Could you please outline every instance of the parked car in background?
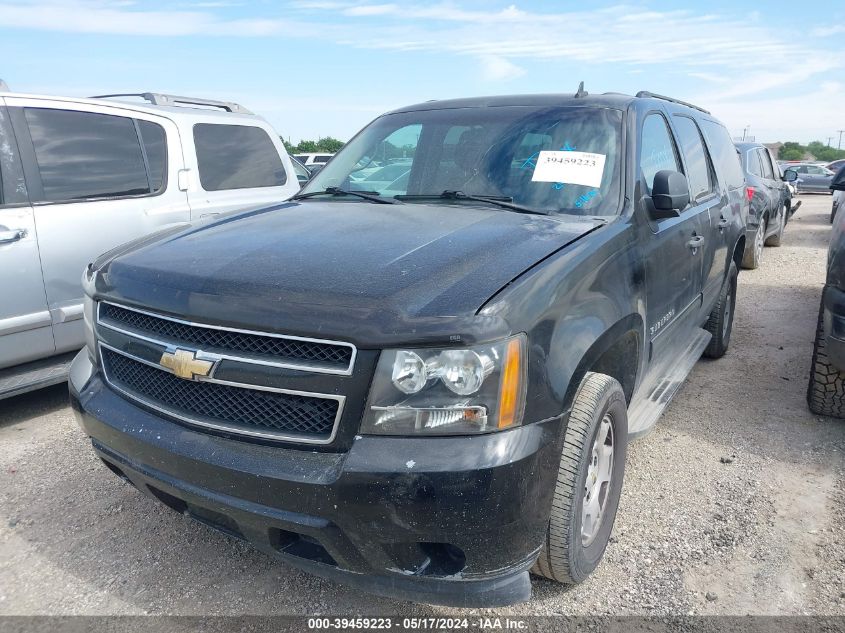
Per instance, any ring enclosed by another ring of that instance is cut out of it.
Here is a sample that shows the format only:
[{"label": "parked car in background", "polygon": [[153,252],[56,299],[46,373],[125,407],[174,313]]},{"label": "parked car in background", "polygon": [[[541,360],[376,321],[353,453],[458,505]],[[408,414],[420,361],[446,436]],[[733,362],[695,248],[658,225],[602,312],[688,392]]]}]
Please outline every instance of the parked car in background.
[{"label": "parked car in background", "polygon": [[832,191],[832,207],[831,211],[830,222],[833,223],[838,212],[844,208],[845,208],[845,184],[845,164],[843,164],[837,172],[833,179],[830,187]]},{"label": "parked car in background", "polygon": [[[845,418],[845,213],[831,214],[834,219],[827,260],[826,280],[822,293],[807,394],[808,406],[815,414]],[[845,167],[841,167],[831,185],[835,199],[841,206],[845,198]]]},{"label": "parked car in background", "polygon": [[[525,600],[531,595],[529,571],[564,584],[583,581],[598,566],[610,537],[623,482],[627,439],[649,432],[700,356],[719,358],[729,349],[748,204],[743,174],[727,129],[704,109],[650,93],[589,95],[581,89],[574,95],[501,96],[418,104],[381,116],[359,133],[284,208],[240,214],[102,258],[86,271],[88,346],[74,360],[70,387],[73,406],[96,454],[115,472],[170,507],[254,544],[298,567],[380,594],[422,602],[486,608]],[[387,145],[406,148],[412,159],[395,181],[354,181],[354,172]]]},{"label": "parked car in background", "polygon": [[324,165],[331,159],[334,154],[328,153],[298,153],[294,155],[297,160],[308,168],[309,168],[313,165]]},{"label": "parked car in background", "polygon": [[839,171],[839,169],[845,166],[845,159],[838,159],[827,164],[826,167],[835,173]]},{"label": "parked car in background", "polygon": [[[271,204],[287,199],[299,190],[291,163],[278,136],[267,122],[237,104],[157,94],[117,95],[89,99],[40,96],[4,92],[0,94],[0,174],[0,289],[0,398],[63,381],[73,354],[84,345],[83,306],[80,277],[85,266],[100,254],[126,242],[160,230],[170,231],[191,221],[228,211]],[[147,104],[123,102],[137,96]]]},{"label": "parked car in background", "polygon": [[760,265],[764,245],[779,246],[788,221],[791,207],[791,197],[786,185],[786,181],[794,181],[797,177],[791,166],[787,167],[782,177],[779,166],[768,148],[759,143],[739,142],[735,144],[740,156],[741,163],[746,179],[746,194],[750,202],[750,206],[746,231],[747,236],[742,263],[744,268],[755,269]]},{"label": "parked car in background", "polygon": [[303,185],[311,178],[312,174],[311,171],[297,159],[294,156],[290,156],[291,161],[294,172],[301,187]]},{"label": "parked car in background", "polygon": [[830,193],[830,186],[834,173],[829,169],[823,165],[808,163],[800,163],[798,164],[790,164],[788,168],[795,171],[798,175],[798,189],[799,193]]}]

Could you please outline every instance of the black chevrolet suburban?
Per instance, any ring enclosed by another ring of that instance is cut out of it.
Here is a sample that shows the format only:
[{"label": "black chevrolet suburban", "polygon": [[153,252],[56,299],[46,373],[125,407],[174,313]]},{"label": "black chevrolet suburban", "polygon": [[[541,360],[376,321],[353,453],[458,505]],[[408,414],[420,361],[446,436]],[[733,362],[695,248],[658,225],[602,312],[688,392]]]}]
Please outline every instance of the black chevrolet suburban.
[{"label": "black chevrolet suburban", "polygon": [[72,366],[70,389],[74,409],[97,454],[111,471],[168,506],[307,570],[387,596],[446,605],[496,606],[530,598],[529,571],[567,584],[584,580],[601,560],[618,510],[628,439],[648,432],[700,356],[721,357],[729,346],[748,206],[740,164],[727,130],[704,109],[650,93],[589,95],[581,89],[574,95],[507,96],[429,102],[390,112],[367,126],[289,202],[172,229],[108,252],[85,270],[87,345]]}]

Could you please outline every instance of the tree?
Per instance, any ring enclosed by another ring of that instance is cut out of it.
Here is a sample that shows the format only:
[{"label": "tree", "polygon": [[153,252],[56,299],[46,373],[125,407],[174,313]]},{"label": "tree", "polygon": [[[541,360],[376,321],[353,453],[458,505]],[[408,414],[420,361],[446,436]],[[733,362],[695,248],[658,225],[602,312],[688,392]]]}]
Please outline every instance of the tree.
[{"label": "tree", "polygon": [[329,136],[325,137],[321,137],[316,143],[317,151],[320,151],[330,153],[336,153],[344,146],[344,142],[332,137]]}]

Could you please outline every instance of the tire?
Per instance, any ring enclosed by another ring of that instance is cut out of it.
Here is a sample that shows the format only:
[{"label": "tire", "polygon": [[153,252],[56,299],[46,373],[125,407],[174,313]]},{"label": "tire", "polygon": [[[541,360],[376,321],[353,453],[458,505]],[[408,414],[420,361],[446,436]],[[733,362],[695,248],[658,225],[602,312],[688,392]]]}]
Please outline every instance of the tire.
[{"label": "tire", "polygon": [[765,245],[768,246],[779,247],[782,243],[782,238],[785,230],[786,224],[786,212],[785,210],[780,222],[780,226],[777,232],[765,240]]},{"label": "tire", "polygon": [[[545,540],[538,558],[531,571],[536,574],[558,582],[572,584],[584,581],[601,561],[611,533],[622,489],[628,438],[627,408],[624,394],[620,384],[613,378],[603,374],[588,372],[582,381],[574,400],[563,443],[550,517]],[[599,507],[603,507],[600,517],[592,529],[584,530],[584,502],[596,499]],[[593,449],[599,450],[610,467],[609,480],[604,484],[592,476],[599,473],[594,460],[598,460],[600,470],[603,461]],[[587,494],[588,474],[594,483],[589,495]],[[604,450],[611,441],[612,451],[609,456]],[[604,433],[605,442],[600,444],[597,438]]]},{"label": "tire", "polygon": [[717,302],[710,314],[704,327],[711,335],[711,339],[703,354],[705,357],[714,359],[721,358],[726,352],[729,346],[735,309],[738,272],[735,263],[731,262],[727,277],[723,283]]},{"label": "tire", "polygon": [[832,206],[832,208],[830,216],[830,224],[833,224],[834,222],[837,211],[837,207],[836,206]]},{"label": "tire", "polygon": [[759,267],[761,263],[766,225],[765,221],[761,221],[755,234],[754,240],[749,248],[746,249],[743,255],[742,266],[745,269],[755,269]]},{"label": "tire", "polygon": [[815,414],[841,418],[845,418],[845,375],[836,367],[830,363],[826,353],[826,345],[822,302],[819,313],[807,394],[807,399],[810,410]]}]

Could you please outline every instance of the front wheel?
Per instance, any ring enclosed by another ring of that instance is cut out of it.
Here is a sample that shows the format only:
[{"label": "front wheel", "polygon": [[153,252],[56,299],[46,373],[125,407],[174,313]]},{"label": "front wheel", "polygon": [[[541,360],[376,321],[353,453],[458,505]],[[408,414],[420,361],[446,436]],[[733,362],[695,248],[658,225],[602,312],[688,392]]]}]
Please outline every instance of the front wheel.
[{"label": "front wheel", "polygon": [[782,245],[782,239],[786,225],[788,212],[784,210],[777,233],[771,236],[765,241],[765,245],[770,246],[774,246],[776,247]]},{"label": "front wheel", "polygon": [[566,431],[557,476],[551,513],[543,547],[531,572],[562,583],[578,583],[586,579],[598,565],[605,551],[615,518],[622,487],[628,438],[627,405],[621,385],[613,377],[588,371],[575,396]]},{"label": "front wheel", "polygon": [[745,251],[742,262],[742,267],[746,269],[755,269],[759,267],[761,262],[765,237],[766,225],[762,218],[754,237],[752,244]]},{"label": "front wheel", "polygon": [[818,318],[807,395],[807,399],[810,410],[815,414],[841,418],[845,418],[845,374],[830,362],[826,350],[826,338],[824,326],[824,305],[822,300]]}]

